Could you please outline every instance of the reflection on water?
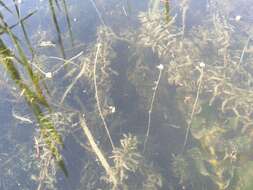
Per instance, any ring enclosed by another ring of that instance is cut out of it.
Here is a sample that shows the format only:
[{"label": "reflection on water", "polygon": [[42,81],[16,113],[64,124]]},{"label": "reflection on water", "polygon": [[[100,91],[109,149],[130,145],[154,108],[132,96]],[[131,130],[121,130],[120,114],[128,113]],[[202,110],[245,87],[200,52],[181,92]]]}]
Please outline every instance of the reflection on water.
[{"label": "reflection on water", "polygon": [[253,6],[250,0],[232,1],[204,0],[199,1],[191,0],[161,0],[140,1],[128,0],[118,1],[90,0],[80,2],[76,0],[66,1],[51,0],[31,1],[6,0],[0,2],[0,73],[0,118],[1,122],[0,149],[0,189],[6,190],[29,189],[78,189],[124,189],[139,190],[143,189],[230,190],[245,190],[252,189],[253,167],[252,137],[253,117],[253,69],[252,64]]}]

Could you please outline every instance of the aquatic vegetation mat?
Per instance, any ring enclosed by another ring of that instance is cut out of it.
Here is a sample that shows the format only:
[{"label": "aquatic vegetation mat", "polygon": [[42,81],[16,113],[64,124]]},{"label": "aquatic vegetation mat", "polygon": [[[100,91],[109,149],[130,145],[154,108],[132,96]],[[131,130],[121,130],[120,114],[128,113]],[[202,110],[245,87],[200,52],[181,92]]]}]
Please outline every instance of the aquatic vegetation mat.
[{"label": "aquatic vegetation mat", "polygon": [[[0,6],[5,13],[0,15],[0,71],[4,73],[0,78],[0,92],[3,88],[10,96],[8,100],[11,104],[11,117],[15,122],[8,121],[12,131],[5,128],[6,136],[0,138],[1,144],[6,143],[9,148],[0,145],[0,189],[9,189],[70,189],[157,190],[161,189],[212,190],[245,190],[252,189],[253,154],[252,150],[253,124],[253,44],[252,40],[253,32],[252,18],[248,11],[235,13],[239,6],[252,10],[252,5],[246,0],[239,5],[236,1],[225,1],[211,0],[205,3],[196,4],[193,0],[174,1],[166,0],[162,1],[151,0],[147,9],[135,10],[131,7],[133,1],[127,0],[120,3],[115,3],[91,0],[87,2],[97,16],[94,37],[84,45],[76,39],[77,34],[73,26],[77,19],[72,20],[72,10],[78,10],[66,1],[48,0],[47,10],[50,15],[54,34],[45,34],[41,30],[33,37],[37,39],[37,44],[33,44],[27,29],[27,21],[35,16],[39,10],[29,12],[27,16],[21,16],[22,4],[15,0],[11,6],[0,0]],[[5,14],[16,15],[15,24],[9,24]],[[23,133],[27,133],[25,140],[18,135],[19,127],[24,127]],[[54,35],[56,41],[45,39],[47,35]],[[15,29],[21,27],[22,39]],[[195,11],[200,5],[202,12]],[[62,19],[65,23],[65,29],[62,25]]]}]

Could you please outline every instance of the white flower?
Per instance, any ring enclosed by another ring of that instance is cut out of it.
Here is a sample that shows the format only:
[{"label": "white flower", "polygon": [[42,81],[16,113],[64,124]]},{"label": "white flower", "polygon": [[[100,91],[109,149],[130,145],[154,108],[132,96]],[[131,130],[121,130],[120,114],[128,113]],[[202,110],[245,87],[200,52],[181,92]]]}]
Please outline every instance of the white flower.
[{"label": "white flower", "polygon": [[116,109],[115,106],[109,106],[109,108],[111,112],[111,113],[115,113]]},{"label": "white flower", "polygon": [[241,20],[241,16],[239,15],[238,14],[235,18],[235,22],[236,20],[237,22]]},{"label": "white flower", "polygon": [[163,64],[159,64],[156,68],[160,70],[163,70],[164,69],[164,65]]},{"label": "white flower", "polygon": [[52,77],[52,73],[51,72],[47,72],[46,74],[45,72],[45,77],[51,79]]},{"label": "white flower", "polygon": [[200,62],[199,66],[202,68],[206,67],[205,66],[205,63],[204,62]]}]

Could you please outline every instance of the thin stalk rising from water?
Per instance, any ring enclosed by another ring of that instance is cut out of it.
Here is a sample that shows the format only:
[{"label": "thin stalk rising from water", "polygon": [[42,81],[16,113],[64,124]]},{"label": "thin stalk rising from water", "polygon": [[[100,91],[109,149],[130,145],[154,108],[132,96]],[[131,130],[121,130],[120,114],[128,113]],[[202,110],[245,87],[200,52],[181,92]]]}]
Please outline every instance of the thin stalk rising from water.
[{"label": "thin stalk rising from water", "polygon": [[115,149],[115,147],[112,139],[110,134],[108,126],[103,115],[100,103],[100,100],[98,94],[98,90],[97,81],[96,77],[97,77],[96,73],[97,63],[98,55],[101,47],[101,43],[98,43],[97,50],[96,52],[94,65],[93,74],[95,90],[95,96],[96,100],[99,113],[99,114],[101,118],[106,131],[108,137],[110,141],[112,148]]},{"label": "thin stalk rising from water", "polygon": [[60,50],[62,55],[65,60],[66,57],[65,51],[64,49],[63,40],[62,40],[60,27],[58,23],[55,10],[53,2],[53,0],[49,0],[49,3],[52,16],[53,22],[55,26],[57,33],[58,41],[60,46]]},{"label": "thin stalk rising from water", "polygon": [[185,138],[183,146],[183,152],[184,152],[188,139],[192,122],[195,112],[199,98],[199,96],[203,79],[204,73],[204,65],[205,67],[204,63],[200,63],[200,69],[199,67],[200,75],[198,81],[198,85],[196,97],[193,105],[192,111],[190,116],[190,120],[188,122],[187,128],[185,136]]},{"label": "thin stalk rising from water", "polygon": [[155,86],[153,94],[151,101],[150,106],[148,113],[148,122],[146,134],[144,142],[144,145],[143,152],[145,152],[146,146],[150,132],[151,122],[151,117],[153,109],[153,105],[154,105],[155,98],[157,94],[158,87],[161,79],[163,68],[164,70],[164,66],[161,64],[156,67],[159,69],[159,73],[157,81],[155,81]]}]

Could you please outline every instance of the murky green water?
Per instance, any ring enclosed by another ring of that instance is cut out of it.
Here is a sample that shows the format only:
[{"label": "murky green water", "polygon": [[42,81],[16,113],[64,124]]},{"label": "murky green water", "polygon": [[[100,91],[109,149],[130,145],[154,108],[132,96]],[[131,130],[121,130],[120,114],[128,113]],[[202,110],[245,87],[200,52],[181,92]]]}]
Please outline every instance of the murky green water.
[{"label": "murky green water", "polygon": [[249,0],[231,1],[205,0],[152,0],[148,1],[120,0],[88,0],[84,1],[72,0],[0,0],[0,132],[0,190],[44,190],[48,189],[73,190],[127,189],[134,190],[251,190],[253,186],[253,154],[252,150],[253,124],[253,41],[253,3]]}]

